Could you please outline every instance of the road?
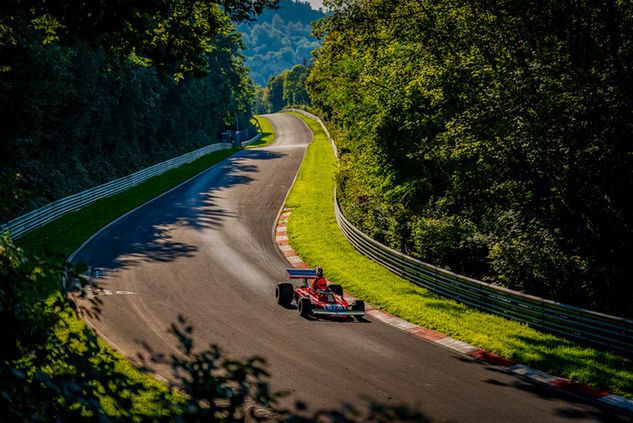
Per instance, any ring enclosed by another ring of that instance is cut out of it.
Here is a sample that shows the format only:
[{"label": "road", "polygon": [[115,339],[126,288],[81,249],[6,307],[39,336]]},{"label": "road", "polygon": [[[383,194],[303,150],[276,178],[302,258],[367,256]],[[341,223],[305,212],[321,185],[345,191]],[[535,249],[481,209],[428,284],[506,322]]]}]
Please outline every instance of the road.
[{"label": "road", "polygon": [[[174,352],[175,341],[166,330],[182,313],[195,328],[195,339],[202,344],[216,343],[230,354],[241,358],[258,355],[267,359],[273,389],[290,391],[293,399],[302,399],[312,408],[332,407],[348,403],[364,408],[367,399],[386,404],[403,403],[422,412],[434,421],[629,421],[599,406],[527,381],[415,337],[378,321],[342,323],[301,319],[296,312],[276,306],[273,290],[277,281],[286,279],[284,270],[289,266],[274,243],[273,226],[312,136],[305,124],[290,114],[269,115],[278,136],[272,146],[241,151],[171,192],[140,208],[102,230],[77,253],[73,260],[104,269],[101,285],[110,295],[100,295],[103,311],[99,318],[85,317],[107,342],[133,361],[145,344],[165,353]],[[158,368],[159,373],[169,379],[168,369]]]}]

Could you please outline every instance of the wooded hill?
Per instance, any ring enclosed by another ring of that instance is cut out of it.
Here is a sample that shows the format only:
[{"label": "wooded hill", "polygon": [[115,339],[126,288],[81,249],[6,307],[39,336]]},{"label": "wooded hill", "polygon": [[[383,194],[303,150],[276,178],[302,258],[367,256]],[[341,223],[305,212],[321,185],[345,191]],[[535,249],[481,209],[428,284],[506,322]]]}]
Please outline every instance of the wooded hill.
[{"label": "wooded hill", "polygon": [[242,33],[244,42],[246,48],[243,53],[246,59],[246,64],[251,70],[250,74],[255,84],[265,87],[273,76],[278,75],[298,64],[307,65],[311,59],[311,52],[320,45],[317,39],[311,35],[312,27],[312,22],[326,16],[323,12],[311,8],[309,2],[297,0],[281,0],[278,4],[278,8],[265,10],[254,22],[240,24],[237,29]]},{"label": "wooded hill", "polygon": [[318,26],[324,42],[307,83],[313,101],[334,128],[342,159],[338,180],[341,203],[346,216],[368,234],[408,254],[461,273],[532,294],[629,317],[633,316],[633,285],[628,264],[633,254],[633,145],[630,138],[633,133],[633,3],[609,1],[467,1],[361,0],[353,2],[334,2],[334,14]]},{"label": "wooded hill", "polygon": [[[83,3],[69,0],[52,3],[11,1],[0,4],[0,193],[5,207],[0,208],[0,223],[56,199],[125,175],[150,165],[217,141],[219,132],[229,125],[233,128],[236,114],[242,114],[240,122],[249,122],[252,85],[240,54],[241,40],[230,19],[215,2],[201,1],[167,6],[153,2],[113,5],[106,1]],[[233,18],[242,20],[252,16],[249,11],[271,2],[263,0],[247,5],[227,0],[223,5]]]}]

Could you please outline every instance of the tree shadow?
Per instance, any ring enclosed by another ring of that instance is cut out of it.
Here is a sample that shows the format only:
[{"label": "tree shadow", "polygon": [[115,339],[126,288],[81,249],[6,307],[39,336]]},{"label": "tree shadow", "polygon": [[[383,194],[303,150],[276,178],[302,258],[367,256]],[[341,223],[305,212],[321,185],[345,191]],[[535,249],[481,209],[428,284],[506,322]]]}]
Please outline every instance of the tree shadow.
[{"label": "tree shadow", "polygon": [[[490,365],[487,363],[464,356],[457,356],[457,360],[467,363],[483,366],[492,376],[480,382],[508,389],[519,390],[526,393],[548,402],[560,401],[570,405],[556,408],[555,413],[557,416],[570,419],[579,419],[606,422],[629,422],[633,421],[632,416],[618,410],[612,409],[554,387],[535,381],[531,380],[498,367]],[[499,379],[496,375],[500,377],[509,375],[513,376],[509,382]]]},{"label": "tree shadow", "polygon": [[[484,335],[492,337],[503,337],[502,341],[513,353],[505,358],[527,365],[549,374],[576,380],[590,380],[596,387],[608,390],[615,386],[624,392],[633,392],[633,374],[627,369],[633,369],[633,357],[573,340],[540,331],[523,330],[509,331],[503,328],[498,334],[495,330],[497,324],[502,328],[503,322],[496,323],[491,321],[499,317],[479,310],[477,316],[482,328],[480,332]],[[416,287],[413,285],[404,291],[408,295],[423,299],[425,308],[439,311],[456,321],[472,319],[474,309],[460,302],[448,301],[430,291],[422,293],[416,291]],[[516,388],[531,391],[536,394],[543,394],[545,399],[552,396],[552,390],[532,383],[516,383]],[[467,362],[473,362],[472,358],[464,356],[457,359]],[[618,412],[605,414],[604,420],[608,420]],[[577,385],[572,383],[570,389],[576,389]],[[568,401],[570,394],[563,394]],[[579,394],[584,389],[578,386]]]},{"label": "tree shadow", "polygon": [[169,192],[143,205],[116,221],[100,232],[85,245],[74,258],[72,262],[83,262],[94,268],[102,269],[104,275],[111,275],[116,272],[144,262],[171,262],[181,258],[191,257],[199,250],[196,246],[177,240],[178,231],[184,228],[192,228],[196,230],[216,230],[222,228],[226,223],[239,218],[234,212],[226,209],[221,205],[224,191],[238,185],[247,185],[256,180],[256,176],[259,171],[258,161],[266,161],[284,158],[285,154],[259,150],[245,150],[222,161],[211,170],[201,173]]},{"label": "tree shadow", "polygon": [[185,392],[181,401],[169,404],[172,414],[166,420],[170,421],[176,416],[183,421],[215,421],[219,415],[226,421],[324,422],[340,423],[365,422],[414,422],[425,423],[431,420],[417,407],[412,407],[406,404],[387,404],[368,397],[359,397],[364,406],[358,407],[348,402],[337,408],[325,409],[311,409],[307,403],[299,399],[293,398],[294,405],[291,409],[283,405],[281,399],[289,397],[290,391],[272,391],[269,381],[270,377],[265,359],[255,356],[241,360],[229,357],[214,343],[201,348],[197,346],[193,336],[194,329],[183,316],[179,314],[178,321],[172,324],[168,332],[177,339],[177,352],[169,354],[155,350],[147,343],[138,341],[144,351],[138,353],[136,358],[140,364],[140,369],[146,372],[155,372],[158,367],[170,369],[170,376],[167,381],[170,390]]},{"label": "tree shadow", "polygon": [[[574,373],[581,373],[585,380],[591,380],[596,385],[605,388],[612,386],[617,386],[625,392],[633,392],[633,374],[622,370],[633,369],[633,356],[615,352],[577,340],[568,339],[561,336],[536,329],[533,331],[529,330],[513,331],[502,330],[503,335],[495,332],[495,325],[504,325],[501,321],[497,324],[491,320],[499,317],[479,310],[478,320],[486,320],[481,326],[486,328],[489,336],[503,337],[503,342],[513,351],[513,355],[506,358],[531,366],[545,372],[559,376],[572,377]],[[457,301],[449,301],[431,292],[419,293],[413,285],[405,291],[407,295],[416,296],[424,300],[424,308],[437,310],[457,321],[471,317],[473,308]]]}]

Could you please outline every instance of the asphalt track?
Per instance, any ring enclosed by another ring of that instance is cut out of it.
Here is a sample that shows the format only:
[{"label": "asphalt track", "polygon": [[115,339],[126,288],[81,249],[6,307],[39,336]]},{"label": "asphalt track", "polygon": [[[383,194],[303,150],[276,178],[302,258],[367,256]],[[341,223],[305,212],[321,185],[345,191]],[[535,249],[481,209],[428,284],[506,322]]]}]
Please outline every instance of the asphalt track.
[{"label": "asphalt track", "polygon": [[[102,312],[99,318],[85,317],[109,344],[134,361],[139,353],[145,353],[144,344],[164,353],[174,352],[175,340],[166,330],[182,313],[194,327],[195,340],[201,344],[216,343],[231,355],[243,358],[258,354],[267,360],[273,389],[290,391],[292,399],[304,400],[312,409],[336,407],[348,403],[364,409],[368,400],[386,404],[405,404],[420,411],[434,421],[509,421],[552,422],[577,421],[632,421],[630,419],[600,406],[504,372],[415,337],[378,321],[342,323],[304,320],[294,311],[277,306],[274,297],[274,285],[285,278],[285,269],[289,266],[274,244],[273,225],[313,134],[297,117],[285,114],[269,115],[277,135],[276,142],[264,148],[243,150],[167,194],[147,204],[105,228],[79,250],[73,259],[105,270],[100,280]],[[170,378],[168,369],[157,368],[162,377]]]}]

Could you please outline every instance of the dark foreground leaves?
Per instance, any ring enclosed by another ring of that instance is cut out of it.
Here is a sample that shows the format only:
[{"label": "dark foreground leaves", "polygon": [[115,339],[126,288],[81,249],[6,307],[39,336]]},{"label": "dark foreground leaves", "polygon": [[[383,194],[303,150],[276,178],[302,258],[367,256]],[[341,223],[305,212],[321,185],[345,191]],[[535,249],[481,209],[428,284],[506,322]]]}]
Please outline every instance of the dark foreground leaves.
[{"label": "dark foreground leaves", "polygon": [[[67,298],[60,293],[47,297],[41,294],[50,292],[50,284],[59,283],[62,273],[86,286],[81,274],[84,268],[63,265],[57,256],[44,259],[28,256],[14,245],[7,234],[0,239],[0,317],[3,329],[0,334],[0,413],[5,421],[70,421],[89,418],[101,421],[135,420],[152,421],[283,421],[292,422],[427,421],[423,415],[403,406],[387,406],[369,401],[365,411],[350,406],[333,410],[311,410],[298,401],[291,410],[279,405],[284,394],[270,390],[265,361],[259,357],[237,360],[226,356],[218,346],[210,345],[203,349],[197,349],[193,339],[193,327],[182,317],[168,329],[178,342],[179,354],[165,356],[146,346],[146,354],[141,356],[146,371],[161,364],[172,368],[172,381],[168,387],[159,388],[121,369],[120,359],[102,344],[92,331],[78,321],[75,310]],[[90,312],[99,314],[99,302],[93,302]],[[139,406],[139,398],[145,398],[145,405]]]}]

